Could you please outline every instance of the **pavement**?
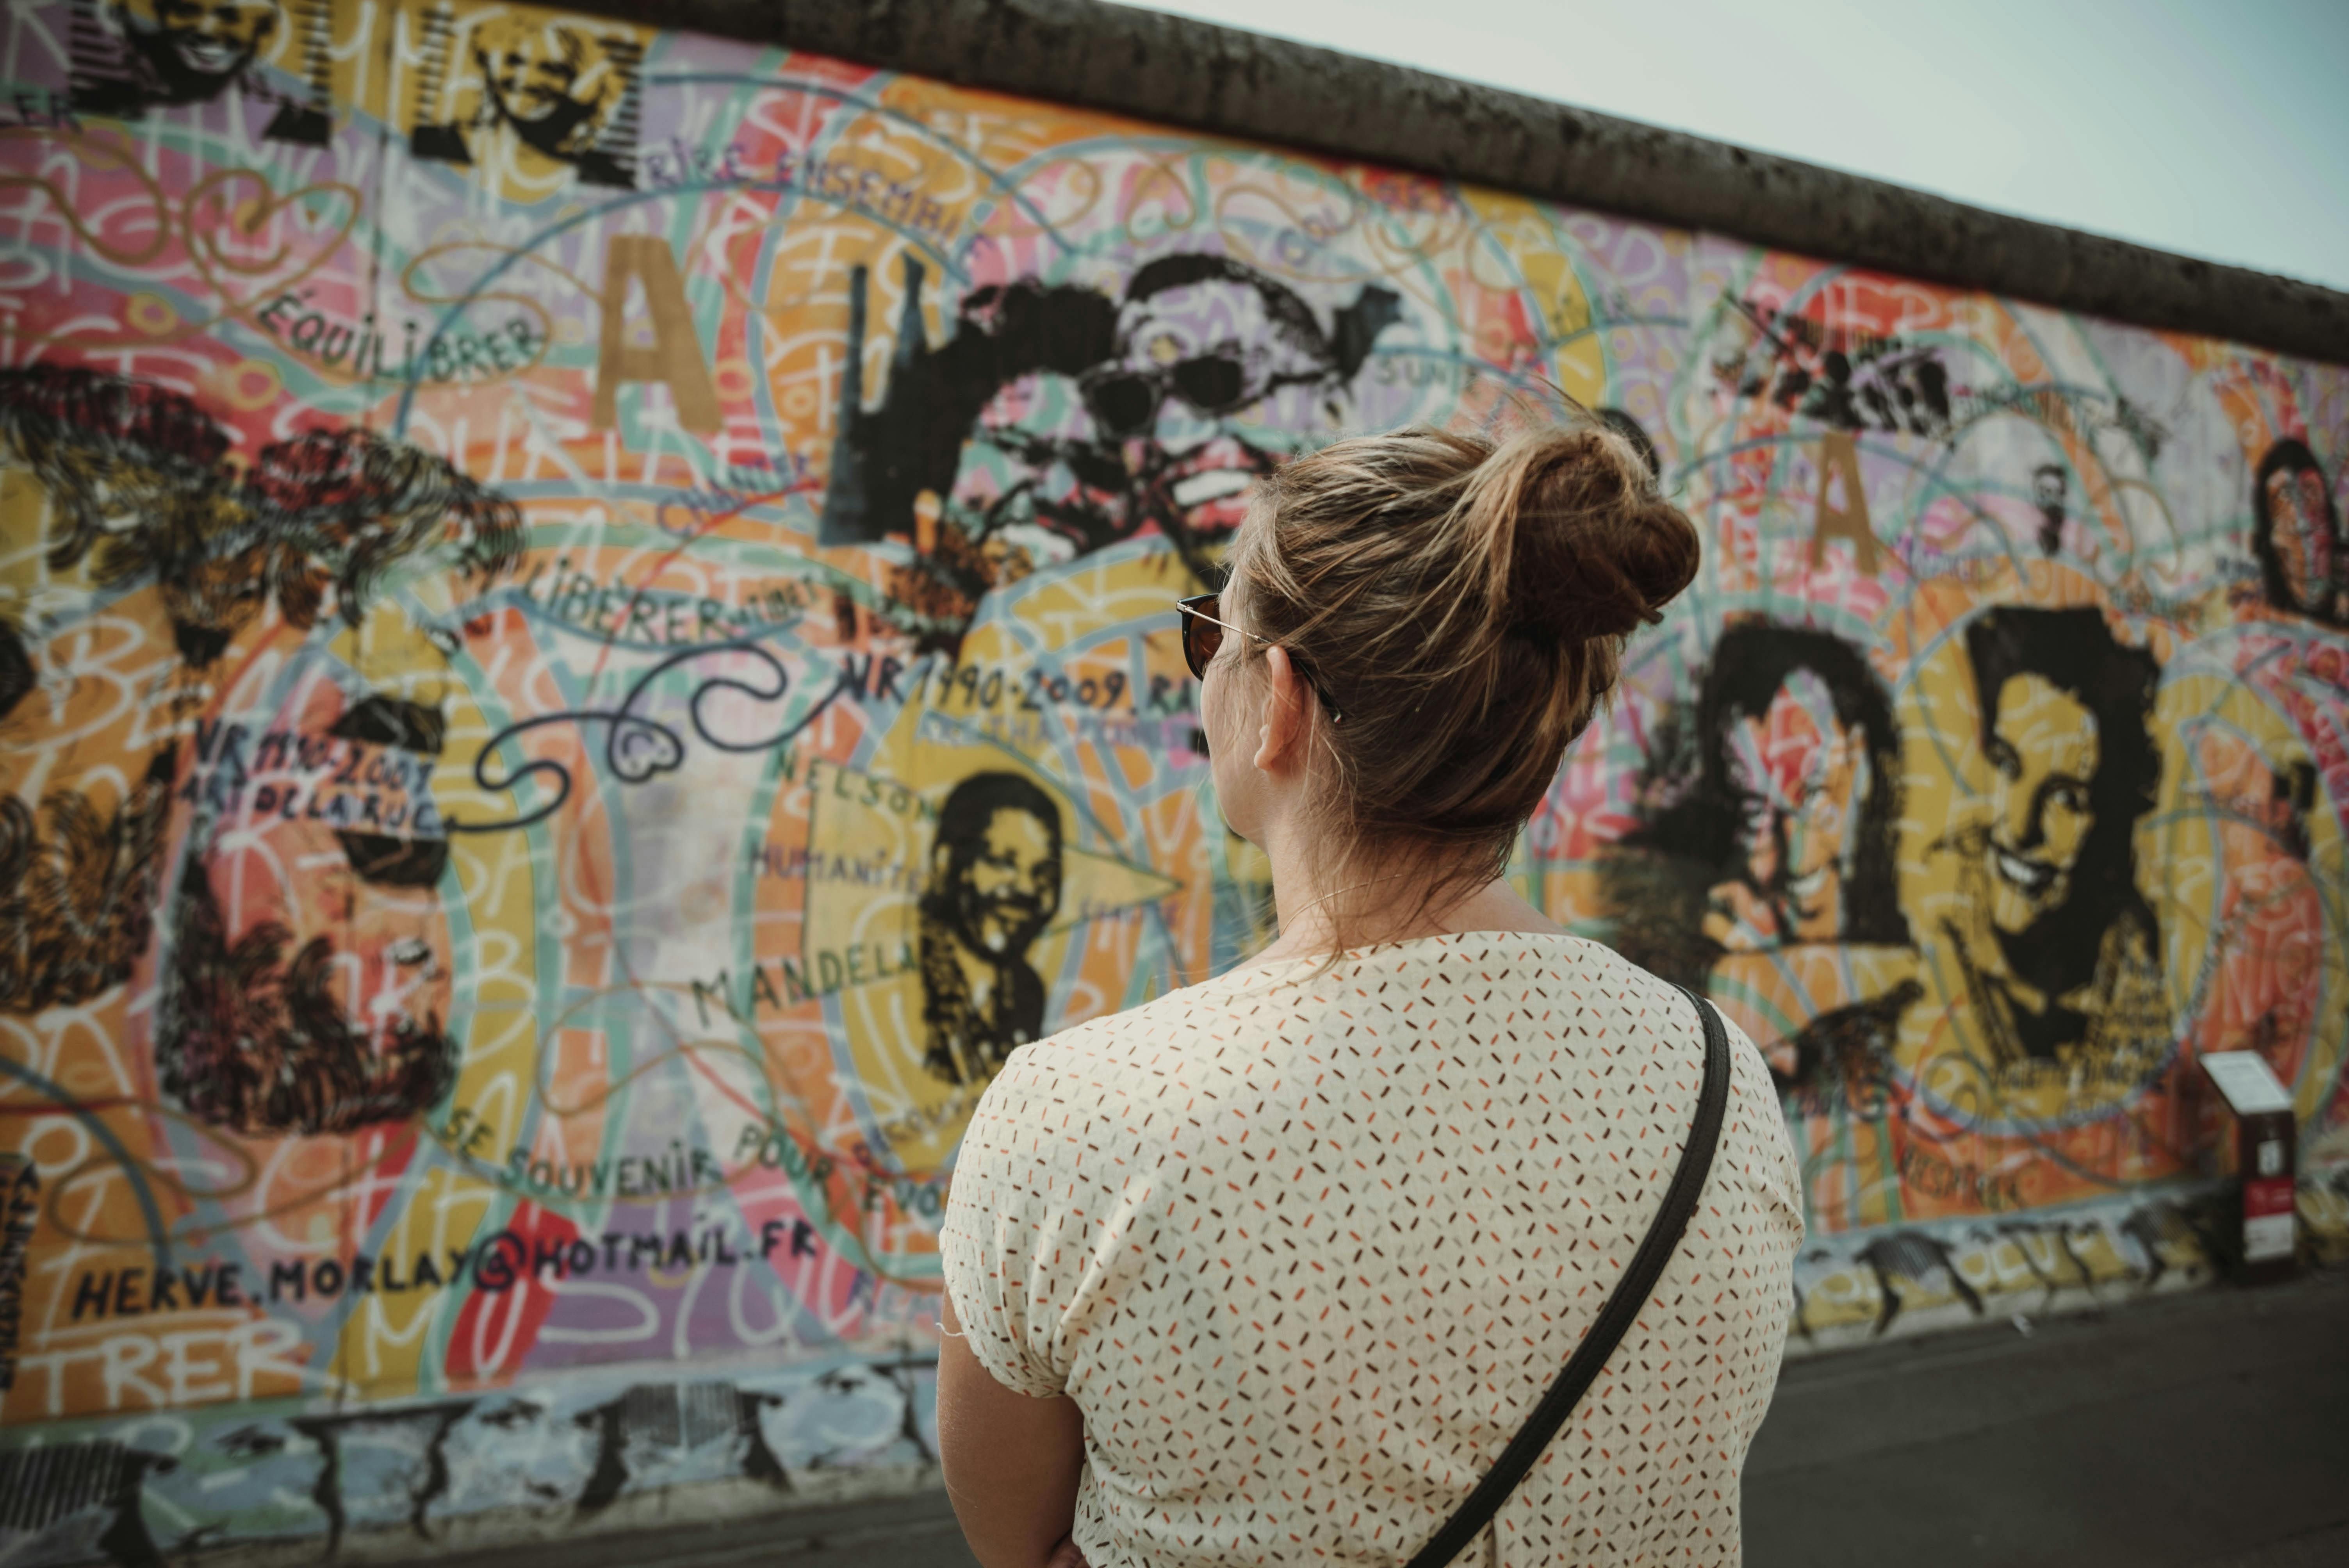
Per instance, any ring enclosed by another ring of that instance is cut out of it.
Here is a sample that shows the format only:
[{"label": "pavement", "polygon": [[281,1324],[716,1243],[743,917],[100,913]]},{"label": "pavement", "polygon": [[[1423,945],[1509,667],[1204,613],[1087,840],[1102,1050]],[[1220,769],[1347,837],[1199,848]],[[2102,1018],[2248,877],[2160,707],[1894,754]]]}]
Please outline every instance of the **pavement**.
[{"label": "pavement", "polygon": [[2339,1568],[2349,1563],[2349,1276],[2338,1272],[2260,1290],[2220,1286],[2087,1315],[1926,1337],[1790,1363],[1749,1459],[1744,1487],[1749,1568],[1897,1564],[1903,1568]]},{"label": "pavement", "polygon": [[[1744,1492],[1748,1568],[2337,1568],[2349,1563],[2349,1274],[2337,1272],[2254,1291],[2221,1286],[2088,1315],[2019,1321],[1790,1362],[1749,1459]],[[712,1525],[583,1538],[442,1561],[452,1568],[751,1568],[781,1560],[792,1568],[975,1568],[942,1492]]]}]

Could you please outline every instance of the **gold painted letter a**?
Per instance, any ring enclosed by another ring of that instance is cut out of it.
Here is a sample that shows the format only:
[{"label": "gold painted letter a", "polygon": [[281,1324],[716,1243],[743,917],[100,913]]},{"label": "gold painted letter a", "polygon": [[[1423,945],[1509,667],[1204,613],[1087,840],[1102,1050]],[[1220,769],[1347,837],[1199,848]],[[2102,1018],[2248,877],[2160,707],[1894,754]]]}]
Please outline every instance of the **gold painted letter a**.
[{"label": "gold painted letter a", "polygon": [[[666,240],[655,235],[612,235],[606,250],[597,372],[590,427],[607,430],[617,424],[616,393],[624,382],[658,382],[668,386],[680,428],[700,434],[716,434],[722,423],[716,390],[695,332],[676,261]],[[632,281],[642,284],[654,340],[648,347],[626,341],[626,307]]]},{"label": "gold painted letter a", "polygon": [[[1820,455],[1817,500],[1813,538],[1810,544],[1809,563],[1815,570],[1822,564],[1826,542],[1831,538],[1847,539],[1854,546],[1858,572],[1873,576],[1877,569],[1877,542],[1873,535],[1854,437],[1847,431],[1829,431],[1823,437]],[[1844,490],[1841,504],[1830,503],[1829,491],[1839,475]]]}]

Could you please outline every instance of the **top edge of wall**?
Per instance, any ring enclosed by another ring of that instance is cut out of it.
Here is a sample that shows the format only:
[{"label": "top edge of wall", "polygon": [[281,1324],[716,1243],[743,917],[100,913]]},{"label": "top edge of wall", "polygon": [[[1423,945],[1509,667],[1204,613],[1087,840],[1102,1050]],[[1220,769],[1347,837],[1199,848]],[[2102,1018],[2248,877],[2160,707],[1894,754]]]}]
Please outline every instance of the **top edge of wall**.
[{"label": "top edge of wall", "polygon": [[1908,188],[1511,92],[1274,37],[1096,0],[667,0],[657,7],[624,0],[554,0],[583,11],[824,55],[965,85],[1428,173],[1918,278],[2147,326],[2216,336],[2313,358],[2349,364],[2349,294],[1969,206]]}]

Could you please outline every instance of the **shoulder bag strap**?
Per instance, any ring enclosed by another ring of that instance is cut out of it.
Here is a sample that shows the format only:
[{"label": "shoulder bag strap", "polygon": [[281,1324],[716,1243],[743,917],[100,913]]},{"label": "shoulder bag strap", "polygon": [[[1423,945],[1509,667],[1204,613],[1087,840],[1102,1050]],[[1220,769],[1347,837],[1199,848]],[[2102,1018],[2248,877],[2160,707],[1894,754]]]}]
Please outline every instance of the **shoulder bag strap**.
[{"label": "shoulder bag strap", "polygon": [[1713,1007],[1682,986],[1699,1014],[1705,1039],[1705,1066],[1702,1089],[1691,1132],[1660,1209],[1626,1272],[1558,1376],[1491,1469],[1452,1517],[1410,1561],[1407,1568],[1443,1568],[1489,1523],[1502,1503],[1526,1476],[1580,1399],[1645,1304],[1682,1238],[1712,1166],[1724,1115],[1731,1074],[1731,1057],[1724,1028]]}]

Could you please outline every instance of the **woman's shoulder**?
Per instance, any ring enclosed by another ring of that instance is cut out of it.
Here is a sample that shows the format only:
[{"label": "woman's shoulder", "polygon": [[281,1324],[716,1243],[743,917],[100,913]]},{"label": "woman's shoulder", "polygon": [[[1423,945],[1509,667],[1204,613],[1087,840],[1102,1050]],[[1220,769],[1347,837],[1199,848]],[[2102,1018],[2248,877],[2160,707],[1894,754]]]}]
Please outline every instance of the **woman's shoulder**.
[{"label": "woman's shoulder", "polygon": [[1013,1051],[979,1106],[972,1126],[993,1134],[1014,1126],[1083,1128],[1138,1152],[1216,1119],[1232,1100],[1260,1100],[1268,1077],[1278,1078],[1289,1046],[1310,1037],[1313,1020],[1329,1006],[1325,987],[1270,965],[1238,969],[1172,991],[1134,1006],[1073,1025]]},{"label": "woman's shoulder", "polygon": [[1295,1009],[1300,996],[1283,997],[1271,977],[1250,970],[1235,970],[1194,985],[1179,987],[1133,1006],[1071,1025],[1013,1053],[1006,1076],[1017,1066],[1025,1075],[1065,1085],[1106,1083],[1132,1075],[1162,1072],[1202,1049],[1211,1055],[1221,1043],[1242,1047],[1278,1028],[1277,1016]]},{"label": "woman's shoulder", "polygon": [[1076,1024],[1013,1050],[980,1100],[964,1134],[957,1164],[957,1191],[962,1200],[977,1192],[988,1209],[1005,1209],[1020,1191],[1038,1190],[1033,1178],[1039,1171],[1057,1173],[1045,1184],[1065,1200],[1087,1191],[1102,1202],[1115,1201],[1130,1175],[1156,1169],[1201,1110],[1199,1056],[1203,1041],[1211,1053],[1217,1038],[1238,1045],[1242,1033],[1226,1011],[1229,987],[1219,979],[1176,990],[1135,1006]]},{"label": "woman's shoulder", "polygon": [[1473,1000],[1497,987],[1514,994],[1546,993],[1593,1009],[1617,1004],[1645,1009],[1674,989],[1599,944],[1561,934],[1474,932],[1420,939],[1322,958],[1279,961],[1245,966],[1164,994],[1135,1006],[1071,1026],[1015,1053],[1005,1071],[1062,1094],[1181,1079],[1203,1087],[1287,1042],[1308,1038],[1319,1025],[1363,1003],[1409,995],[1434,1002],[1450,993]]},{"label": "woman's shoulder", "polygon": [[1358,990],[1402,985],[1419,988],[1433,998],[1455,997],[1464,1004],[1479,1004],[1500,993],[1520,997],[1552,996],[1592,1012],[1618,1005],[1640,1012],[1673,995],[1678,989],[1602,944],[1566,933],[1497,930],[1457,932],[1365,951],[1347,975]]}]

